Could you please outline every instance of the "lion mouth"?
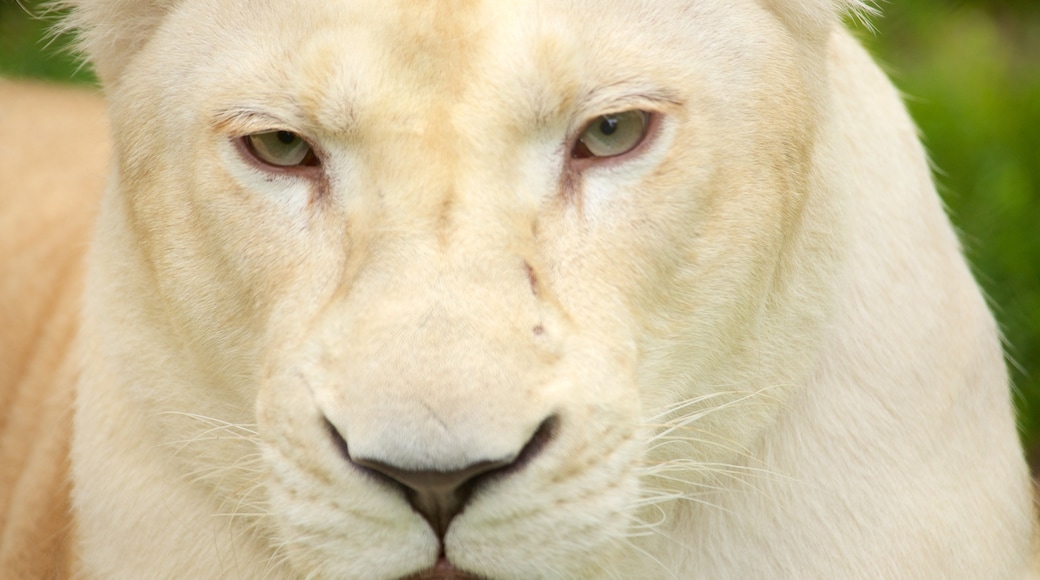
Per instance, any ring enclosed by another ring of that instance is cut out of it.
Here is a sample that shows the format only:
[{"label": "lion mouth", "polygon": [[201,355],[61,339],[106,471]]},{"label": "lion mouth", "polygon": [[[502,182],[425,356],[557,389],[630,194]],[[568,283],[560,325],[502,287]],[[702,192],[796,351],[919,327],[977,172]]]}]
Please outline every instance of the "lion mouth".
[{"label": "lion mouth", "polygon": [[447,558],[442,556],[433,567],[407,577],[401,580],[482,580],[484,577],[471,574],[457,568],[449,562]]}]

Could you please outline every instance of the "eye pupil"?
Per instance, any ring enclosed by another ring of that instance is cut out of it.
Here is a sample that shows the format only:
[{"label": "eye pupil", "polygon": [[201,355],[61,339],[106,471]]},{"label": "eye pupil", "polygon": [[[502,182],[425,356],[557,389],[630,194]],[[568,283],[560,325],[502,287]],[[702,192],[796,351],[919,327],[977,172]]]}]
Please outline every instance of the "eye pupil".
[{"label": "eye pupil", "polygon": [[611,116],[604,117],[599,126],[600,132],[604,135],[609,136],[615,133],[618,128],[618,121],[617,117]]},{"label": "eye pupil", "polygon": [[279,142],[286,145],[290,144],[296,139],[296,135],[291,132],[282,130],[277,132],[276,136]]}]

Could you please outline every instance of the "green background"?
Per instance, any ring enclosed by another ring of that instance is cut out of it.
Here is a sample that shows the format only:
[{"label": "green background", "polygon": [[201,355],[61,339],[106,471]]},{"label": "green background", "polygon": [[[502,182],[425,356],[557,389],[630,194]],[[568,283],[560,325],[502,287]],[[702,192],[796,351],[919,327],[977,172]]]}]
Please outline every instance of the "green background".
[{"label": "green background", "polygon": [[[940,191],[962,236],[967,254],[1004,330],[1019,411],[1022,436],[1028,450],[1040,450],[1040,161],[1040,0],[894,0],[880,5],[885,16],[872,19],[873,31],[853,21],[860,38],[873,52],[905,94],[935,164]],[[94,82],[89,72],[68,56],[66,38],[49,38],[46,33],[52,20],[33,19],[14,0],[0,0],[0,76],[27,76],[77,82]],[[1034,466],[1040,465],[1040,453],[1030,453]],[[25,2],[31,11],[39,12],[38,3]]]}]

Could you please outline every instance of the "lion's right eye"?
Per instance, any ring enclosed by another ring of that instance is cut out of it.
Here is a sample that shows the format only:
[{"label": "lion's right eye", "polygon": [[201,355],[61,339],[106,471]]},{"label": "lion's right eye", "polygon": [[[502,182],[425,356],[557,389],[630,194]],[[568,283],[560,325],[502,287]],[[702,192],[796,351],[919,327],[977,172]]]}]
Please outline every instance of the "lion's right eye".
[{"label": "lion's right eye", "polygon": [[310,145],[296,133],[284,130],[278,130],[248,135],[242,138],[244,144],[249,153],[261,163],[280,168],[303,167],[319,166],[319,160]]},{"label": "lion's right eye", "polygon": [[580,135],[571,154],[576,159],[617,157],[635,149],[645,139],[650,123],[650,113],[640,110],[630,110],[617,113],[600,116],[587,125]]}]

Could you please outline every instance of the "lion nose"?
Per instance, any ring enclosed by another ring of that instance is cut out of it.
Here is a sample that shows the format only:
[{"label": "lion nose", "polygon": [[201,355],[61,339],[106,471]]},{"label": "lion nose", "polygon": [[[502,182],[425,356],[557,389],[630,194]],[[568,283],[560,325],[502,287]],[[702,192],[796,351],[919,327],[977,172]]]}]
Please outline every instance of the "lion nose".
[{"label": "lion nose", "polygon": [[331,433],[346,459],[350,462],[366,469],[404,488],[405,494],[414,509],[426,519],[439,538],[443,539],[451,522],[464,508],[477,484],[490,476],[503,475],[520,469],[544,448],[551,438],[557,421],[554,416],[543,421],[521,450],[512,457],[474,462],[460,469],[445,470],[429,469],[414,470],[401,468],[376,458],[358,457],[351,456],[347,443],[332,424],[328,423]]},{"label": "lion nose", "polygon": [[449,471],[423,470],[405,470],[373,459],[355,458],[354,463],[368,468],[384,475],[406,487],[406,494],[413,507],[424,516],[439,537],[443,538],[451,521],[462,509],[471,494],[477,479],[481,476],[500,469],[511,464],[513,460],[485,461],[475,463],[459,470]]}]

